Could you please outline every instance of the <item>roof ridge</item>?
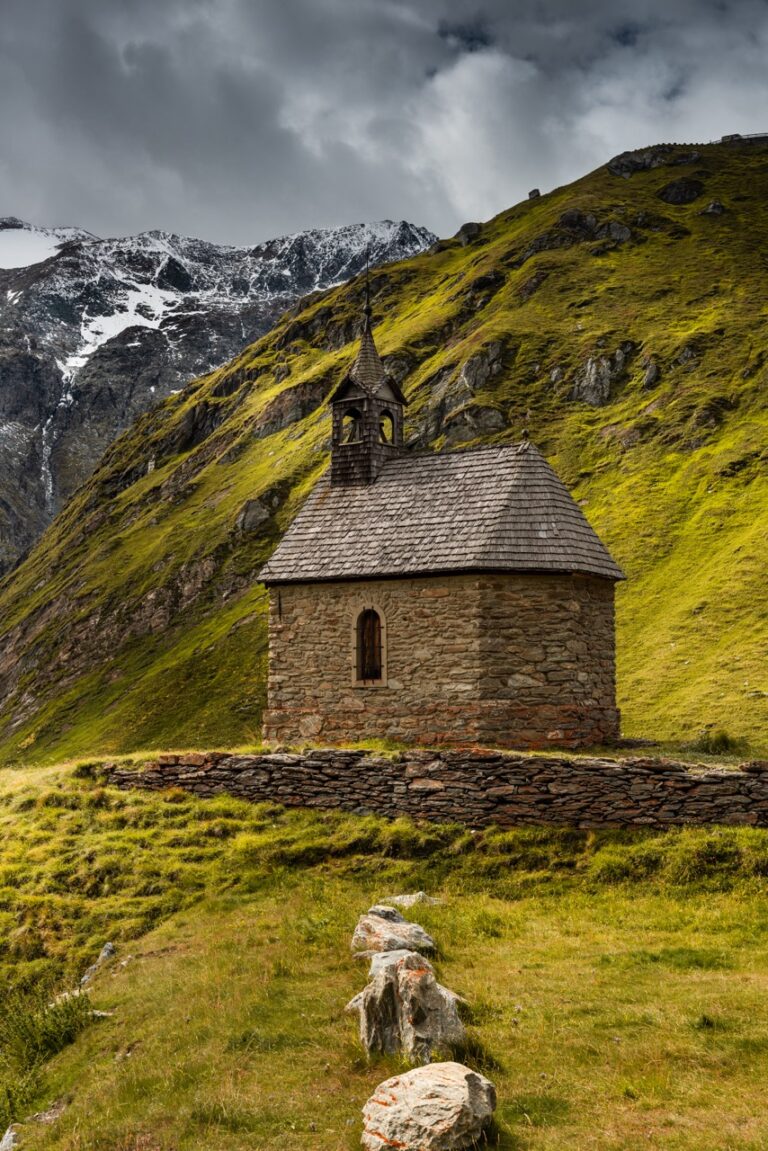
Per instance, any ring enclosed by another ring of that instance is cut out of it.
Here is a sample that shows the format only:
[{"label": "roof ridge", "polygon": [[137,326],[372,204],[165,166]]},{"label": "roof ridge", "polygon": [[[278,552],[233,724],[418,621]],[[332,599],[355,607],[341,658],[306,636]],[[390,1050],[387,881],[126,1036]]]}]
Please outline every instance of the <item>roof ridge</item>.
[{"label": "roof ridge", "polygon": [[440,460],[451,459],[461,456],[479,454],[494,451],[502,451],[517,452],[527,447],[529,441],[515,441],[496,444],[486,444],[439,450],[428,448],[417,449],[406,447],[398,454],[393,456],[385,463],[385,467],[410,459],[416,458],[421,460],[430,459]]}]

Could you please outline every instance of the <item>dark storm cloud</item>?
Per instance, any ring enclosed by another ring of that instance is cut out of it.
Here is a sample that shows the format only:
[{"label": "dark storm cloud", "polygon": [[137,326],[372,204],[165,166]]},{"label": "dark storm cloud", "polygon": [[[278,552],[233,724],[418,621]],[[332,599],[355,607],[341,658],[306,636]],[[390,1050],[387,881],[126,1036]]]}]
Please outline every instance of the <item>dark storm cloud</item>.
[{"label": "dark storm cloud", "polygon": [[160,227],[243,244],[287,231],[388,216],[409,218],[450,233],[466,218],[484,218],[520,199],[532,185],[547,188],[575,177],[618,151],[662,139],[707,140],[726,132],[768,130],[768,5],[765,0],[507,0],[0,0],[0,214],[17,214],[41,223],[76,223],[104,235]]}]

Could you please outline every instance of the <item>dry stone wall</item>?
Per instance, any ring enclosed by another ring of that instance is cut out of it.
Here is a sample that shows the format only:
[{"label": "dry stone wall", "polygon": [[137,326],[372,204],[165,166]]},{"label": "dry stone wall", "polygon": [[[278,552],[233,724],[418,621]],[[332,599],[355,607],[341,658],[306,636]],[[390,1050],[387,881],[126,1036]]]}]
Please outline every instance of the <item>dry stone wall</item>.
[{"label": "dry stone wall", "polygon": [[768,826],[768,763],[744,764],[741,770],[688,765],[678,762],[644,757],[609,759],[555,755],[538,756],[490,751],[413,751],[385,757],[357,750],[324,749],[300,753],[167,755],[142,769],[115,764],[105,766],[106,781],[121,788],[141,787],[157,790],[179,787],[203,798],[224,793],[256,802],[275,801],[286,806],[333,808],[393,817],[407,815],[419,820],[459,822],[470,826],[544,824],[569,825],[590,828],[632,826],[661,827],[686,824],[738,824]]}]

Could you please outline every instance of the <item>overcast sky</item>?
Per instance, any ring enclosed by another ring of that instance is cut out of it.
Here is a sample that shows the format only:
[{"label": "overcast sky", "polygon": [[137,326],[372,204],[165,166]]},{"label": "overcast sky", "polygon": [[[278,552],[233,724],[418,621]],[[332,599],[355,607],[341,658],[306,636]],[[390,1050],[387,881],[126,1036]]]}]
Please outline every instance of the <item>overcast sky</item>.
[{"label": "overcast sky", "polygon": [[768,0],[326,0],[0,0],[0,213],[50,225],[75,224],[104,236],[160,228],[243,245],[299,229],[385,218],[408,218],[446,236],[467,219],[484,219],[522,199],[533,185],[547,190],[587,172],[620,150],[661,141],[706,141],[727,132],[768,130]]}]

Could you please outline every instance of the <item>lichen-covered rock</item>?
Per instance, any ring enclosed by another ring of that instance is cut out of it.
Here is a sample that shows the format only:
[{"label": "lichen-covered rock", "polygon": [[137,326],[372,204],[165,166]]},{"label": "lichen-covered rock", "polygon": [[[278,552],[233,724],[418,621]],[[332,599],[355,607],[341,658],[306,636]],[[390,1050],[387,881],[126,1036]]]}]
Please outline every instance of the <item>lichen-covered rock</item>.
[{"label": "lichen-covered rock", "polygon": [[19,1129],[18,1125],[9,1126],[0,1140],[0,1151],[14,1151],[19,1145],[19,1140],[18,1135]]},{"label": "lichen-covered rock", "polygon": [[90,983],[101,967],[115,955],[115,948],[113,943],[107,942],[102,948],[96,960],[84,973],[80,981],[80,986],[85,986]]},{"label": "lichen-covered rock", "polygon": [[373,956],[369,984],[347,1006],[347,1011],[358,1013],[361,1042],[368,1053],[404,1054],[410,1060],[428,1062],[435,1050],[450,1048],[465,1042],[465,1031],[457,1012],[458,996],[438,983],[431,965],[422,955],[411,951],[397,950]]},{"label": "lichen-covered rock", "polygon": [[624,152],[611,159],[607,165],[608,170],[613,175],[629,178],[636,172],[647,171],[662,166],[682,165],[697,162],[700,158],[700,153],[694,150],[688,153],[675,151],[674,146],[662,144],[652,148]]},{"label": "lichen-covered rock", "polygon": [[479,237],[482,231],[482,225],[477,222],[467,222],[461,226],[455,235],[455,239],[459,240],[462,246],[466,246]]},{"label": "lichen-covered rock", "polygon": [[571,399],[584,402],[595,407],[605,406],[611,397],[612,384],[620,378],[626,370],[627,364],[636,346],[630,341],[624,341],[612,355],[593,356],[589,358],[575,378],[571,392]]},{"label": "lichen-covered rock", "polygon": [[418,904],[435,905],[440,904],[440,900],[430,896],[422,890],[415,892],[402,894],[393,896],[389,898],[389,903],[400,907],[409,908]]},{"label": "lichen-covered rock", "polygon": [[362,1144],[366,1151],[382,1151],[386,1148],[397,1148],[401,1151],[459,1151],[474,1146],[490,1122],[496,1105],[496,1093],[493,1084],[480,1074],[458,1063],[448,1062],[428,1065],[389,1079],[379,1085],[364,1107]]},{"label": "lichen-covered rock", "polygon": [[679,179],[671,182],[658,192],[659,198],[672,205],[686,205],[695,201],[704,192],[704,186],[701,181],[687,177],[682,177]]},{"label": "lichen-covered rock", "polygon": [[354,932],[351,945],[354,952],[359,953],[404,950],[421,952],[434,950],[434,941],[420,925],[408,921],[393,907],[385,905],[376,905],[360,917]]}]

